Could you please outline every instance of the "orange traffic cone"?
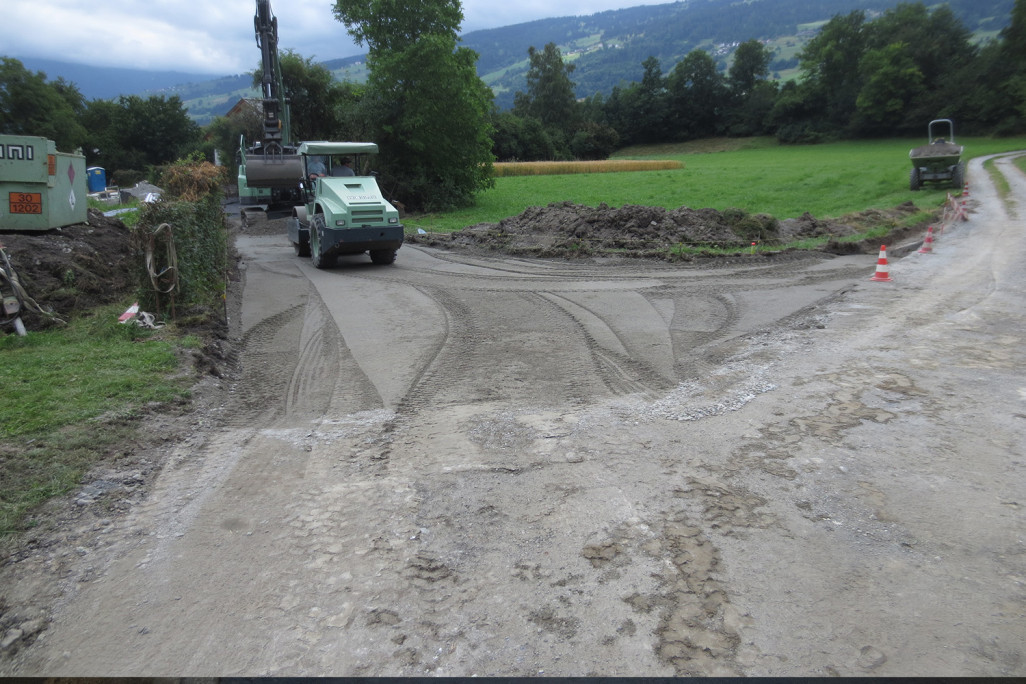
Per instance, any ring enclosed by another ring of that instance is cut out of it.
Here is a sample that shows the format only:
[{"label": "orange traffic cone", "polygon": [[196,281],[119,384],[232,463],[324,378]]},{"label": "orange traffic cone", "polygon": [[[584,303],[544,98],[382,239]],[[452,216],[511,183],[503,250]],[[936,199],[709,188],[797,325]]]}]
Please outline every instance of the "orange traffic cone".
[{"label": "orange traffic cone", "polygon": [[887,259],[886,254],[886,246],[882,244],[880,251],[876,271],[874,275],[871,279],[873,281],[889,281],[893,280],[889,276]]},{"label": "orange traffic cone", "polygon": [[924,242],[918,253],[925,254],[932,253],[933,249],[932,249],[934,240],[933,233],[933,226],[929,226]]},{"label": "orange traffic cone", "polygon": [[962,196],[965,197],[969,195],[969,184],[967,180],[964,185]]}]

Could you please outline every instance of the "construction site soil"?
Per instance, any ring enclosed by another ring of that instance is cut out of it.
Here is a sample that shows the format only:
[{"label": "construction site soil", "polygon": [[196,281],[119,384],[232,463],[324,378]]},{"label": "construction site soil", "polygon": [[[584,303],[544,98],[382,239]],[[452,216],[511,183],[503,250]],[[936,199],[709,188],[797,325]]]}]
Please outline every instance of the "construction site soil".
[{"label": "construction site soil", "polygon": [[872,228],[886,227],[890,231],[883,241],[901,240],[922,230],[922,225],[903,226],[903,221],[918,211],[911,201],[889,210],[870,210],[835,219],[818,219],[808,213],[780,221],[766,214],[748,214],[739,210],[692,209],[687,207],[670,210],[660,207],[631,205],[615,208],[602,204],[596,208],[563,201],[543,207],[530,207],[522,213],[495,223],[482,223],[451,233],[416,234],[407,238],[411,242],[436,247],[549,258],[620,257],[690,260],[728,253],[733,249],[756,245],[761,250],[782,246],[807,238],[830,238],[818,249],[833,254],[873,253],[879,249],[880,238],[858,241],[849,237]]},{"label": "construction site soil", "polygon": [[[87,222],[41,233],[16,233],[0,234],[0,240],[12,266],[25,290],[42,309],[62,318],[120,301],[134,289],[141,269],[136,258],[138,251],[130,231],[120,219],[106,216],[98,210],[89,209]],[[23,317],[29,331],[52,325],[52,319],[27,311]]]},{"label": "construction site soil", "polygon": [[[938,541],[940,531],[975,519],[904,497],[909,486],[927,487],[914,464],[927,457],[909,435],[939,433],[961,414],[931,378],[905,358],[909,324],[945,320],[925,308],[964,310],[940,297],[968,286],[860,287],[881,244],[900,245],[925,230],[912,203],[828,220],[806,215],[785,221],[731,210],[555,204],[447,234],[411,234],[396,267],[380,270],[356,257],[327,272],[291,255],[281,220],[229,215],[234,242],[226,326],[199,330],[208,344],[192,353],[197,381],[191,405],[159,408],[139,419],[139,438],[90,472],[81,489],[40,509],[33,529],[0,551],[0,675],[422,674],[867,675],[1021,673],[1020,642],[972,607],[980,596],[999,596],[1000,570],[970,562]],[[131,300],[138,287],[140,250],[122,221],[91,210],[88,223],[42,234],[0,235],[25,289],[40,306],[63,318]],[[994,463],[969,490],[982,493],[1008,474],[1001,445],[1015,443],[1018,423],[1010,419],[985,446],[971,430],[943,435],[952,453],[984,452]],[[970,571],[977,580],[952,598],[936,633],[901,622],[908,645],[892,644],[891,616],[943,609],[923,597],[955,589]],[[996,318],[1005,356],[973,365],[998,373],[1022,354],[1004,316]],[[968,631],[996,635],[982,646],[959,642],[958,661],[937,670],[934,645],[956,643]],[[913,352],[928,350],[929,368],[955,366],[938,357],[955,331],[929,329]],[[931,566],[930,583],[913,592],[905,583],[915,562]],[[1006,525],[1001,508],[974,499],[986,525]],[[895,433],[887,426],[906,416],[932,421],[926,428]],[[816,255],[784,246],[798,239],[825,237]],[[910,261],[906,283],[920,283],[930,258]],[[772,251],[687,252],[754,243]],[[868,374],[864,338],[883,348]],[[25,315],[29,331],[53,325],[46,316]],[[875,324],[880,297],[898,312]],[[935,494],[944,505],[955,496],[945,487]],[[850,237],[882,226],[870,241]]]},{"label": "construction site soil", "polygon": [[[806,238],[832,237],[818,249],[833,254],[875,253],[881,241],[893,244],[923,230],[922,224],[902,225],[918,209],[910,202],[888,210],[871,210],[835,219],[818,219],[807,213],[800,217],[778,221],[769,215],[682,207],[674,210],[637,205],[592,207],[566,202],[534,207],[497,223],[482,223],[451,233],[414,234],[407,237],[409,243],[467,252],[573,259],[603,257],[691,260],[722,257],[729,249],[758,242],[760,250]],[[142,271],[140,261],[141,249],[130,230],[120,219],[90,208],[87,222],[43,233],[0,234],[0,241],[24,288],[41,308],[63,318],[126,299],[135,289]],[[251,234],[275,234],[285,231],[280,221],[250,221],[243,230]],[[51,318],[27,311],[23,318],[28,329],[42,329],[54,324]],[[841,239],[878,226],[890,229],[888,236],[859,241]]]}]

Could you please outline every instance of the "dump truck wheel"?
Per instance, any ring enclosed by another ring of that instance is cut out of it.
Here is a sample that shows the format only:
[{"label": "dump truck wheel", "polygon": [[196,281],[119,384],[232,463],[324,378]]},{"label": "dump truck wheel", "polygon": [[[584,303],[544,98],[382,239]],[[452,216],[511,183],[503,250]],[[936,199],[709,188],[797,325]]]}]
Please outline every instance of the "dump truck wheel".
[{"label": "dump truck wheel", "polygon": [[913,168],[910,173],[910,177],[909,184],[910,190],[917,191],[921,188],[922,182],[920,175],[920,172],[918,168]]},{"label": "dump truck wheel", "polygon": [[964,162],[959,162],[954,168],[952,180],[953,187],[960,189],[963,187],[965,175],[965,166]]},{"label": "dump truck wheel", "polygon": [[370,256],[373,263],[379,265],[389,265],[395,262],[396,256],[396,250],[370,250]]}]

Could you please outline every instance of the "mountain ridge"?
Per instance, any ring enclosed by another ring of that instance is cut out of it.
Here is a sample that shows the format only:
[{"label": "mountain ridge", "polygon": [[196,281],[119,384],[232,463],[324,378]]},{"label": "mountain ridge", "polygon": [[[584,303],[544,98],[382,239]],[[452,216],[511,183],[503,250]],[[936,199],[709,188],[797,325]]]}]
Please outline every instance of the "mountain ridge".
[{"label": "mountain ridge", "polygon": [[[692,49],[706,49],[725,69],[733,45],[751,39],[760,39],[776,53],[771,68],[776,78],[795,69],[799,49],[822,23],[837,15],[861,9],[871,16],[899,4],[900,0],[692,0],[598,12],[592,15],[545,18],[508,26],[469,32],[461,36],[462,44],[478,53],[478,73],[493,90],[498,108],[511,108],[515,91],[525,89],[529,47],[541,48],[550,41],[558,45],[565,58],[576,66],[573,75],[579,97],[610,93],[620,83],[641,80],[643,60],[656,56],[666,73]],[[111,99],[121,95],[179,95],[196,121],[202,124],[228,111],[240,97],[257,97],[250,73],[214,77],[171,71],[148,71],[86,66],[32,58],[20,59],[26,68],[74,83],[86,99]],[[1014,0],[949,0],[946,4],[967,29],[979,36],[994,35],[1008,23]],[[341,80],[362,80],[366,75],[365,54],[319,62]]]}]

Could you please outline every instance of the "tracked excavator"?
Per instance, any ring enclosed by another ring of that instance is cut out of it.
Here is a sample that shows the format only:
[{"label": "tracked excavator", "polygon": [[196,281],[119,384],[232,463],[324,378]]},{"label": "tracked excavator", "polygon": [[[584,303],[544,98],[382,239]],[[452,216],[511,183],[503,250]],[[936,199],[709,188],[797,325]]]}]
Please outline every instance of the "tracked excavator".
[{"label": "tracked excavator", "polygon": [[373,263],[381,265],[392,264],[404,240],[404,231],[397,209],[382,196],[368,160],[379,151],[375,143],[314,141],[295,143],[291,139],[289,106],[285,100],[277,49],[277,19],[272,15],[268,0],[257,0],[255,23],[257,43],[261,50],[263,70],[263,141],[251,147],[240,144],[239,191],[241,204],[268,204],[267,209],[287,207],[292,214],[286,221],[287,235],[298,256],[308,256],[316,268],[327,268],[335,264],[338,257],[368,253]]},{"label": "tracked excavator", "polygon": [[243,206],[263,205],[267,208],[289,208],[302,200],[300,184],[303,180],[303,163],[291,138],[290,109],[284,94],[278,51],[278,20],[272,13],[269,0],[256,0],[254,23],[256,42],[261,51],[262,69],[262,139],[248,146],[244,135],[240,139],[238,162],[238,182],[240,202]]}]

